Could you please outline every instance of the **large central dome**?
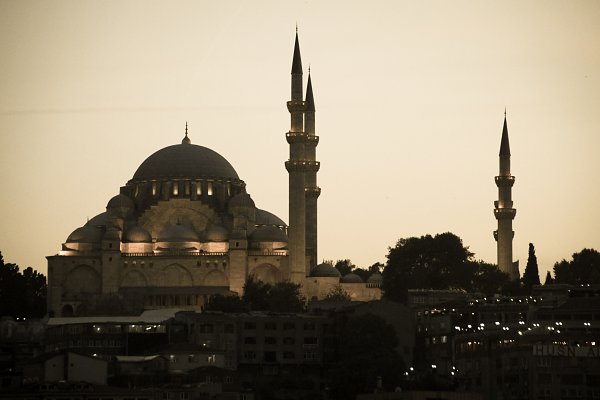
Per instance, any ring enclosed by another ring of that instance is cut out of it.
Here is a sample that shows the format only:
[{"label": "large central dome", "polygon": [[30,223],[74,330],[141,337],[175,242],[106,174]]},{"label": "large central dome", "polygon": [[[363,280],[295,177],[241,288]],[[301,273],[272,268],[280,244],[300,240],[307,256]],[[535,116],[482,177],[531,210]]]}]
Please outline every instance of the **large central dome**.
[{"label": "large central dome", "polygon": [[222,178],[239,179],[238,175],[230,163],[223,157],[214,151],[205,147],[191,144],[184,141],[184,143],[170,146],[157,151],[146,159],[138,168],[134,175],[132,180],[137,181],[176,178],[196,179],[201,178]]}]

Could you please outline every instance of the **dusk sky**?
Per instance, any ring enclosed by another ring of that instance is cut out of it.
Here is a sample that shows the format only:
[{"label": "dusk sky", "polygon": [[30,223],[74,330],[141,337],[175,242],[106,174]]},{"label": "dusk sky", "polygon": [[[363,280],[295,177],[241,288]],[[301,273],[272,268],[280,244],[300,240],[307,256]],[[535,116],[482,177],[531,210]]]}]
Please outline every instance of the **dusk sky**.
[{"label": "dusk sky", "polygon": [[554,263],[587,247],[600,248],[600,1],[351,1],[0,1],[0,248],[5,260],[46,273],[46,256],[56,254],[69,234],[101,211],[149,155],[163,147],[181,142],[187,120],[192,143],[215,149],[233,165],[257,205],[288,221],[288,177],[283,162],[289,157],[285,134],[289,127],[290,74],[295,28],[297,22],[305,77],[310,63],[316,108],[317,156],[319,162],[319,259],[350,259],[361,268],[382,261],[399,238],[450,231],[460,236],[477,258],[496,263],[494,201],[497,197],[498,152],[506,106],[515,184],[514,256],[524,271],[529,241],[535,245],[542,280]]}]

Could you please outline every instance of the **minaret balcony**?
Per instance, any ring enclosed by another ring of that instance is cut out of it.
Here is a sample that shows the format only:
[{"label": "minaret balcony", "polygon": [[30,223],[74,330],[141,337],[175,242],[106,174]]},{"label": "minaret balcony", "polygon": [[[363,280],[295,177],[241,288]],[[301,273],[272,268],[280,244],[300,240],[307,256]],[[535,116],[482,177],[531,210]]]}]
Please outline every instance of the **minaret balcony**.
[{"label": "minaret balcony", "polygon": [[289,144],[298,143],[303,143],[307,142],[307,134],[304,132],[287,132],[286,135],[286,139]]},{"label": "minaret balcony", "polygon": [[321,188],[319,187],[306,187],[305,190],[306,197],[318,198],[320,196],[321,192]]},{"label": "minaret balcony", "polygon": [[319,142],[319,136],[309,134],[306,139],[306,143],[309,145],[317,146]]},{"label": "minaret balcony", "polygon": [[498,208],[494,210],[495,219],[499,220],[508,219],[514,219],[516,214],[516,209],[512,208]]},{"label": "minaret balcony", "polygon": [[295,112],[304,112],[305,108],[305,101],[293,100],[289,101],[287,101],[287,106],[288,110],[290,113]]},{"label": "minaret balcony", "polygon": [[499,187],[511,187],[513,186],[515,181],[515,177],[513,176],[496,176],[495,179],[496,185]]},{"label": "minaret balcony", "polygon": [[320,162],[316,161],[300,160],[289,160],[285,162],[285,166],[288,172],[301,171],[314,170],[316,173],[320,167]]}]

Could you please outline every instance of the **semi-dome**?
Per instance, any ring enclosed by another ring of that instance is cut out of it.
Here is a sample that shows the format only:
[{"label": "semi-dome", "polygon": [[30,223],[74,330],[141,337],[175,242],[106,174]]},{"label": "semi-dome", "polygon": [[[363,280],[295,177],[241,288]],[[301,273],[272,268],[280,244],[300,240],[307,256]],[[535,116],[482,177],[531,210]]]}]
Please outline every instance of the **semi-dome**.
[{"label": "semi-dome", "polygon": [[214,225],[210,227],[205,231],[205,240],[212,242],[220,242],[227,241],[229,236],[227,229],[219,225]]},{"label": "semi-dome", "polygon": [[349,273],[342,277],[340,281],[342,283],[364,283],[362,279],[358,275],[353,273]]},{"label": "semi-dome", "polygon": [[152,243],[152,237],[150,233],[146,230],[138,225],[134,225],[127,230],[124,236],[124,242],[137,243]]},{"label": "semi-dome", "polygon": [[197,234],[190,228],[184,225],[178,224],[174,225],[170,225],[163,229],[158,236],[157,242],[199,242],[199,238]]},{"label": "semi-dome", "polygon": [[279,228],[275,226],[261,226],[251,233],[250,240],[256,242],[288,242],[288,238],[286,234]]},{"label": "semi-dome", "polygon": [[134,181],[145,180],[182,178],[191,179],[214,178],[222,178],[239,179],[237,173],[228,161],[223,157],[214,151],[205,147],[191,144],[185,141],[183,143],[166,147],[156,152],[150,156],[139,166],[132,179]]},{"label": "semi-dome", "polygon": [[230,208],[233,207],[242,207],[255,208],[255,204],[248,193],[244,192],[241,192],[230,199],[228,204]]},{"label": "semi-dome", "polygon": [[66,241],[68,243],[97,243],[102,240],[103,232],[102,230],[96,227],[92,226],[88,223],[83,226],[74,230],[68,237]]},{"label": "semi-dome", "polygon": [[337,269],[333,266],[327,263],[323,263],[318,265],[311,271],[311,276],[314,277],[335,277],[339,278],[341,275],[338,269]]},{"label": "semi-dome", "polygon": [[260,209],[256,209],[256,225],[270,225],[283,226],[287,226],[285,222],[275,215],[267,211]]},{"label": "semi-dome", "polygon": [[103,212],[95,216],[88,221],[88,225],[95,227],[104,226],[105,226],[108,220],[108,214],[107,212]]}]

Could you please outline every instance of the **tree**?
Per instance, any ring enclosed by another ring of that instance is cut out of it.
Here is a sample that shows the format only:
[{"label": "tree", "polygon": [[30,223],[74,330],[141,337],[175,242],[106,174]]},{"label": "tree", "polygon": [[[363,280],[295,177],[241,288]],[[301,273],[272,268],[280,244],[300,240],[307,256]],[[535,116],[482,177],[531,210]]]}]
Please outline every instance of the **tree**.
[{"label": "tree", "polygon": [[275,312],[287,312],[300,313],[305,310],[306,301],[305,297],[300,293],[301,287],[302,285],[287,281],[279,282],[272,286],[267,299],[268,307],[268,311]]},{"label": "tree", "polygon": [[537,262],[537,258],[535,254],[535,249],[533,244],[529,243],[528,259],[526,267],[522,279],[524,288],[527,293],[530,293],[533,285],[540,285],[538,266]]},{"label": "tree", "polygon": [[5,264],[4,260],[0,251],[0,316],[4,316],[38,318],[43,317],[46,313],[46,277],[29,267],[21,273],[18,265],[11,263]]},{"label": "tree", "polygon": [[394,248],[390,248],[387,257],[387,263],[383,273],[383,286],[384,296],[391,300],[405,302],[408,288],[442,289],[455,288],[470,289],[474,268],[472,261],[474,254],[469,251],[467,247],[463,246],[462,240],[454,234],[448,232],[433,236],[429,235],[404,239],[400,239]]},{"label": "tree", "polygon": [[337,284],[339,285],[334,286],[327,294],[324,299],[330,301],[334,301],[343,303],[347,303],[351,302],[351,296],[343,289],[341,285]]},{"label": "tree", "polygon": [[246,280],[243,290],[242,301],[249,310],[267,310],[269,305],[267,298],[271,290],[271,285],[257,279],[251,274]]},{"label": "tree", "polygon": [[600,254],[597,250],[585,248],[578,253],[573,253],[571,261],[562,260],[554,265],[554,274],[556,283],[578,284],[596,284],[600,283]]},{"label": "tree", "polygon": [[549,270],[547,272],[545,280],[544,285],[548,285],[554,283],[552,277]]},{"label": "tree", "polygon": [[505,285],[510,281],[509,275],[501,271],[497,266],[498,265],[486,263],[482,261],[478,261],[474,263],[474,272],[472,280],[472,290],[490,296],[500,292]]},{"label": "tree", "polygon": [[348,274],[351,273],[355,266],[349,259],[346,259],[342,260],[337,260],[334,266],[340,273],[343,276]]},{"label": "tree", "polygon": [[265,283],[251,275],[247,279],[244,286],[244,292],[241,300],[244,306],[247,310],[254,311],[258,310],[262,311],[281,312],[301,312],[305,310],[306,298],[300,293],[301,285],[286,281],[277,283],[273,285]]},{"label": "tree", "polygon": [[246,306],[240,297],[236,295],[229,295],[215,294],[210,297],[209,300],[205,306],[204,309],[208,311],[221,311],[227,313],[235,313],[247,311]]},{"label": "tree", "polygon": [[339,358],[333,367],[331,375],[331,394],[333,399],[354,399],[358,393],[371,393],[376,386],[377,378],[381,377],[385,389],[391,391],[401,383],[401,375],[405,369],[403,360],[396,352],[397,338],[393,327],[381,318],[372,314],[365,314],[358,316],[351,317],[340,331]]}]

